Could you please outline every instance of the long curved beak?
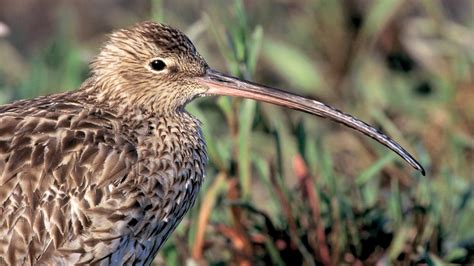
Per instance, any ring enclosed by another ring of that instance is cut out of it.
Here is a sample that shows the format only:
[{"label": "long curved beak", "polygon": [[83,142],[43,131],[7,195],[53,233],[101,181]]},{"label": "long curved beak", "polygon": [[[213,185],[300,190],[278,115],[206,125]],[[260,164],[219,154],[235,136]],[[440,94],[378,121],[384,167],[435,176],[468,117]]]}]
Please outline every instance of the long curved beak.
[{"label": "long curved beak", "polygon": [[425,171],[421,165],[399,144],[378,130],[372,127],[366,123],[348,114],[341,112],[335,108],[315,100],[302,97],[288,92],[242,80],[226,75],[212,69],[208,69],[205,76],[198,78],[199,82],[209,88],[206,95],[221,95],[242,97],[274,104],[294,109],[336,121],[354,129],[376,140],[396,153],[418,171],[425,175]]}]

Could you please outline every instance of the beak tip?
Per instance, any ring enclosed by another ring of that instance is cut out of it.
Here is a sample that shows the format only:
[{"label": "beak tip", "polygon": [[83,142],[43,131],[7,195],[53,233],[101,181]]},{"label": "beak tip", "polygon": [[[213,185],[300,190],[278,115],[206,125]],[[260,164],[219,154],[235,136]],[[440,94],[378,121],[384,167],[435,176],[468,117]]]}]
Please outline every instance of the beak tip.
[{"label": "beak tip", "polygon": [[419,169],[418,169],[424,177],[425,175],[426,177],[426,172],[424,168],[420,165],[419,164]]}]

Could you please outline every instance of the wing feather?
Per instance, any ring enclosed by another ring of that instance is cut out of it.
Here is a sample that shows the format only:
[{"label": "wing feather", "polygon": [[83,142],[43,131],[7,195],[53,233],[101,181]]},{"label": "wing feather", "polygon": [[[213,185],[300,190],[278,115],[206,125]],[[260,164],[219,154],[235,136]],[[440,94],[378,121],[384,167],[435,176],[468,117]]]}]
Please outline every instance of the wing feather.
[{"label": "wing feather", "polygon": [[[93,226],[93,213],[102,209],[112,214],[113,210],[107,209],[105,202],[106,187],[117,179],[129,175],[138,158],[134,145],[121,134],[112,115],[103,116],[78,104],[60,104],[55,106],[48,102],[30,107],[23,101],[17,106],[5,106],[0,109],[0,236],[0,264],[17,264],[54,263],[47,260],[57,252],[76,253],[76,260],[89,261],[90,250],[86,250],[79,244],[94,241],[92,237],[86,235]],[[63,246],[67,242],[69,246]]]}]

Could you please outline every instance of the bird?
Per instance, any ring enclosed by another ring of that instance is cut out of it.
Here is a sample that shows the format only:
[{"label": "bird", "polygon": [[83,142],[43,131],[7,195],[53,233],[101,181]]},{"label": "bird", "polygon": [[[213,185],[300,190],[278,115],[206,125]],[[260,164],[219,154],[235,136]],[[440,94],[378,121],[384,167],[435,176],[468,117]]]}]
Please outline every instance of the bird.
[{"label": "bird", "polygon": [[187,36],[178,30],[162,23],[146,21],[112,32],[90,65],[90,75],[76,90],[8,103],[0,106],[0,265],[59,265],[82,264],[105,265],[150,265],[160,248],[194,203],[204,179],[207,160],[206,146],[199,120],[185,110],[186,104],[199,97],[224,95],[247,98],[282,106],[336,121],[363,133],[389,148],[424,175],[424,169],[403,147],[380,131],[354,117],[326,104],[288,92],[236,78],[211,69]]}]

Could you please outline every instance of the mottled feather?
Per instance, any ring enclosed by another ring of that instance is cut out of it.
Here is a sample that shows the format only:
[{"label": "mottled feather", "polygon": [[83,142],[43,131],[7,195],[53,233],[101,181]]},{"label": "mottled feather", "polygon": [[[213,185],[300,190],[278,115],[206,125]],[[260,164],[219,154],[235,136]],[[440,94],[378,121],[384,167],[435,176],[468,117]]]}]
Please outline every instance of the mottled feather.
[{"label": "mottled feather", "polygon": [[[17,265],[124,264],[150,264],[160,247],[193,203],[203,178],[206,159],[205,146],[197,120],[183,110],[182,105],[197,96],[189,91],[184,75],[201,75],[207,66],[190,42],[181,32],[160,24],[147,22],[113,33],[92,66],[92,75],[77,91],[18,101],[0,107],[0,265]],[[164,73],[155,73],[146,68],[149,60],[163,57],[173,69]],[[172,83],[183,80],[180,91]],[[191,51],[192,57],[183,56]],[[177,71],[185,66],[186,71]]]}]

